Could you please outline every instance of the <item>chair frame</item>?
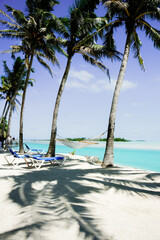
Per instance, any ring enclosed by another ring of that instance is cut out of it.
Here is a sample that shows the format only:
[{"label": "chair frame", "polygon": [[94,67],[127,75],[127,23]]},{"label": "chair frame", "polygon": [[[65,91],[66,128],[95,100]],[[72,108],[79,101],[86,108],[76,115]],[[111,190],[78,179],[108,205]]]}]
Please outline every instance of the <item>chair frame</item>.
[{"label": "chair frame", "polygon": [[[28,167],[32,167],[33,163],[32,165],[32,161],[30,165],[26,159],[26,158],[31,156],[27,155],[22,155],[16,154],[18,153],[11,148],[8,148],[8,149],[10,152],[10,154],[6,156],[6,154],[4,157],[6,161],[8,164],[8,165],[12,165],[17,166],[21,163],[20,161],[14,162],[18,159],[24,159],[24,160],[26,163]],[[13,157],[13,160],[10,162],[8,161],[8,157]],[[35,155],[39,157],[43,155]]]},{"label": "chair frame", "polygon": [[[52,165],[59,164],[57,165],[62,166],[64,163],[66,159],[66,157],[40,157],[30,156],[28,157],[24,157],[24,161],[25,159],[26,163],[28,158],[30,160],[32,164],[31,166],[33,166],[38,169],[42,167],[43,166],[45,162],[49,162]],[[58,161],[60,160],[64,160],[62,162]]]},{"label": "chair frame", "polygon": [[44,150],[42,149],[31,149],[25,142],[24,144],[27,150],[26,149],[25,153],[37,152],[39,154],[43,154],[44,152]]},{"label": "chair frame", "polygon": [[[18,160],[15,164],[15,160],[20,159],[24,159],[24,160],[29,168],[33,167],[33,166],[38,169],[42,167],[42,164],[43,166],[45,162],[49,162],[51,165],[58,164],[60,166],[62,166],[64,163],[66,159],[66,157],[59,156],[53,157],[43,157],[41,154],[37,155],[26,154],[24,155],[18,155],[16,151],[15,151],[11,148],[9,148],[9,150],[11,154],[8,156],[12,156],[13,158],[14,159],[10,162],[8,161],[7,156],[4,156],[5,160],[7,161],[8,165],[9,165],[13,164],[11,165],[18,166],[20,163]],[[62,162],[58,161],[60,160],[64,160]],[[30,163],[27,161],[30,160]]]}]

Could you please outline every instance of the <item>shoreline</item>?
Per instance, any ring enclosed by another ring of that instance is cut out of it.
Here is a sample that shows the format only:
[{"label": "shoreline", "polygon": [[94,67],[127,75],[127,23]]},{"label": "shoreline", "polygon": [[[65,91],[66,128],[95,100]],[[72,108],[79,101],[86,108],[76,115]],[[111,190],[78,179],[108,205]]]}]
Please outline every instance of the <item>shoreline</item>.
[{"label": "shoreline", "polygon": [[[119,142],[115,141],[114,144],[114,148],[130,149],[141,150],[156,150],[160,151],[160,141],[135,141],[123,142]],[[37,139],[33,140],[28,139],[24,140],[29,143],[31,142],[34,143],[38,143],[38,142],[42,144],[45,143],[43,144],[49,143],[49,140],[41,140]],[[97,142],[98,141],[93,141],[98,143],[99,143],[98,145],[94,146],[90,146],[92,149],[92,147],[101,148],[105,148],[106,144],[105,142],[101,141]],[[57,141],[56,145],[64,145],[58,141]]]},{"label": "shoreline", "polygon": [[158,223],[160,220],[160,173],[151,171],[121,166],[116,166],[111,168],[103,169],[99,165],[88,162],[85,157],[75,155],[63,154],[69,157],[65,162],[64,166],[45,166],[39,169],[28,169],[24,163],[16,167],[7,165],[3,157],[5,153],[0,153],[0,167],[1,177],[0,186],[1,190],[0,201],[0,239],[11,240],[21,239],[22,240],[40,239],[53,240],[64,240],[68,239],[73,240],[92,240],[97,239],[104,240],[135,240],[139,239],[144,240],[151,240],[160,239],[160,232]]}]

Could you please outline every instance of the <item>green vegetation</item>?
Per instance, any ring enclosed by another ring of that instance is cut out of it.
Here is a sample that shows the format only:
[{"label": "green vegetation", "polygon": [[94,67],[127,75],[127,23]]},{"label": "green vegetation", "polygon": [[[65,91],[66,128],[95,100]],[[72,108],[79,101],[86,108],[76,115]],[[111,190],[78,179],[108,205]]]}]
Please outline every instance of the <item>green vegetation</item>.
[{"label": "green vegetation", "polygon": [[128,140],[123,138],[115,138],[114,141],[119,142],[128,142],[132,140]]},{"label": "green vegetation", "polygon": [[74,150],[69,154],[75,155],[76,150]]},{"label": "green vegetation", "polygon": [[67,140],[72,141],[83,141],[87,139],[84,137],[80,137],[82,138],[66,138]]},{"label": "green vegetation", "polygon": [[[66,138],[67,140],[72,141],[102,141],[102,142],[107,140],[107,138],[93,139],[86,139],[86,137],[82,137],[80,138]],[[124,138],[115,138],[114,141],[117,142],[128,142],[132,140],[128,140]]]},{"label": "green vegetation", "polygon": [[8,126],[8,124],[6,120],[5,121],[4,123],[4,118],[3,118],[1,123],[0,124],[0,140],[1,138],[0,142],[3,138],[4,140],[6,137]]},{"label": "green vegetation", "polygon": [[[128,142],[132,140],[128,140],[124,138],[114,138],[114,141],[117,142]],[[98,140],[96,141],[107,141],[107,138],[102,138]]]},{"label": "green vegetation", "polygon": [[100,139],[96,140],[98,141],[106,141],[108,139],[106,138],[102,138]]}]

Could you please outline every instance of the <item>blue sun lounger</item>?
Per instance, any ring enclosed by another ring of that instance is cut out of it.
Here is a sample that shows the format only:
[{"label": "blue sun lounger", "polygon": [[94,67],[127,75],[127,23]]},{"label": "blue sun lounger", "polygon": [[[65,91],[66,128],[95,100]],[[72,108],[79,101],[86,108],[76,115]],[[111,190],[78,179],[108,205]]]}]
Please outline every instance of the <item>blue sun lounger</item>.
[{"label": "blue sun lounger", "polygon": [[35,152],[39,154],[43,154],[44,152],[44,150],[42,149],[32,149],[25,143],[24,142],[25,148],[25,153],[28,153]]},{"label": "blue sun lounger", "polygon": [[[42,157],[44,156],[40,154],[28,155],[29,154],[21,155],[17,154],[17,152],[16,152],[11,148],[9,148],[10,153],[11,153],[14,158],[10,163],[8,160],[6,155],[5,158],[7,162],[9,165],[12,164],[15,166],[19,165],[20,161],[16,161],[15,163],[15,160],[20,159],[24,159],[24,160],[26,163],[28,167],[30,167],[34,166],[35,168],[39,168],[46,162],[48,162],[52,164],[50,165],[59,164],[57,165],[62,166],[64,162],[66,159],[66,157],[59,157],[61,156],[53,157]],[[30,164],[29,165],[28,160],[30,160]]]},{"label": "blue sun lounger", "polygon": [[[60,166],[62,166],[63,165],[65,160],[66,160],[66,157],[59,157],[61,156],[53,157],[43,157],[33,156],[34,155],[30,156],[29,155],[29,159],[32,163],[32,164],[34,167],[39,169],[44,163],[48,162],[52,165],[57,164]],[[28,159],[28,156],[27,158],[23,158],[26,160]]]},{"label": "blue sun lounger", "polygon": [[[20,163],[20,161],[15,161],[18,159],[24,159],[28,167],[30,167],[33,165],[31,164],[30,166],[27,160],[25,159],[31,156],[26,154],[27,155],[20,155],[15,151],[11,148],[8,148],[9,152],[10,152],[12,157],[13,157],[13,159],[10,163],[9,161],[6,155],[5,157],[4,155],[5,159],[10,166],[11,164],[15,166],[19,165]],[[42,156],[41,154],[37,154],[32,156],[38,157],[42,157]]]}]

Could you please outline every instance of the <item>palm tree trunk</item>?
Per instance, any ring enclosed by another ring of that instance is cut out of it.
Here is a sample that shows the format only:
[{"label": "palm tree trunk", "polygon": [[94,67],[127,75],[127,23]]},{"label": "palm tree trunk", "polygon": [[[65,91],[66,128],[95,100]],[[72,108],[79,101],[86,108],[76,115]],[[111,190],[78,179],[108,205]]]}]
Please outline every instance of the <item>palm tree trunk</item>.
[{"label": "palm tree trunk", "polygon": [[114,137],[115,125],[115,121],[118,103],[119,96],[123,81],[126,68],[128,60],[130,50],[131,38],[131,34],[128,33],[126,41],[124,53],[123,58],[120,69],[114,92],[110,113],[109,121],[108,126],[108,130],[106,146],[105,152],[102,164],[102,168],[103,167],[113,166],[114,164]]},{"label": "palm tree trunk", "polygon": [[22,100],[21,108],[20,117],[20,122],[19,137],[19,151],[20,153],[24,153],[23,142],[23,122],[24,106],[25,100],[27,88],[30,75],[32,65],[33,61],[33,56],[34,56],[32,53],[30,60],[30,62],[28,70],[26,79],[23,93]]},{"label": "palm tree trunk", "polygon": [[6,100],[3,110],[0,121],[0,125],[2,123],[3,117],[5,113],[7,107],[8,101],[9,100]]},{"label": "palm tree trunk", "polygon": [[10,131],[11,121],[12,113],[14,105],[12,105],[10,109],[8,120],[8,125],[7,132],[7,136],[10,136]]},{"label": "palm tree trunk", "polygon": [[72,56],[69,56],[67,62],[66,68],[63,76],[62,79],[58,92],[56,100],[53,114],[53,118],[51,132],[50,142],[48,150],[46,156],[55,156],[56,139],[57,122],[59,107],[61,98],[64,88],[68,75],[70,68]]},{"label": "palm tree trunk", "polygon": [[16,97],[16,94],[12,102],[10,110],[8,119],[8,123],[7,134],[5,135],[10,136],[10,132],[11,122],[12,114],[13,110]]},{"label": "palm tree trunk", "polygon": [[3,118],[2,117],[2,122],[3,124],[1,132],[2,138],[2,148],[4,146],[4,142],[5,138],[4,134],[5,130],[5,124],[7,116],[8,113],[11,105],[11,101],[10,101],[5,112],[5,114]]}]

